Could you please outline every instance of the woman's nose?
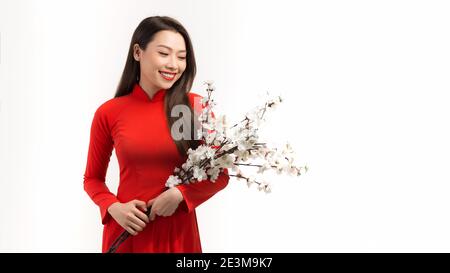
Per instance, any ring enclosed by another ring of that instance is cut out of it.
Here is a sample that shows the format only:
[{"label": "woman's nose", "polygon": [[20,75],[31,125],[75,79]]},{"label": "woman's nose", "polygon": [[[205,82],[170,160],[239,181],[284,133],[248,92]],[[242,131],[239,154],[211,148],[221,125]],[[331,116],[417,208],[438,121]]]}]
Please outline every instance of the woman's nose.
[{"label": "woman's nose", "polygon": [[167,64],[167,67],[170,68],[174,69],[175,71],[176,67],[176,56],[169,58],[169,60]]}]

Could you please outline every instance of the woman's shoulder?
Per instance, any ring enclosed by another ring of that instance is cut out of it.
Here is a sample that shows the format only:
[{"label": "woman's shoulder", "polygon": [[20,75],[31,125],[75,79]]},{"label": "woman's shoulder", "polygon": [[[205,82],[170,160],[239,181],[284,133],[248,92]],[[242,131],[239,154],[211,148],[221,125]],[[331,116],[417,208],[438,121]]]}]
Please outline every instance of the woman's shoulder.
[{"label": "woman's shoulder", "polygon": [[123,109],[128,100],[127,96],[122,96],[120,97],[114,97],[100,103],[96,110],[96,113],[103,115],[113,115],[122,109]]}]

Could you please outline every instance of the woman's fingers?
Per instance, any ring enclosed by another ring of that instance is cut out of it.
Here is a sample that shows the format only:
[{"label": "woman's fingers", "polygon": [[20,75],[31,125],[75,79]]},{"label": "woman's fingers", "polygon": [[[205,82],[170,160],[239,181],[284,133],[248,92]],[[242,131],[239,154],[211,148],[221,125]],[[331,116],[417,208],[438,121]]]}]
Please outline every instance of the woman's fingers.
[{"label": "woman's fingers", "polygon": [[147,207],[151,207],[153,204],[156,198],[152,199],[147,202]]},{"label": "woman's fingers", "polygon": [[143,221],[147,223],[149,223],[149,219],[147,215],[138,209],[136,207],[133,211],[138,218]]},{"label": "woman's fingers", "polygon": [[152,221],[155,219],[156,215],[156,211],[155,206],[152,206],[150,215],[149,216],[149,220]]},{"label": "woman's fingers", "polygon": [[137,201],[136,199],[132,201],[134,205],[135,204],[137,206],[145,208],[146,204],[144,201],[138,200]]},{"label": "woman's fingers", "polygon": [[136,200],[135,205],[136,207],[140,208],[144,211],[147,211],[147,206],[146,202],[138,200]]},{"label": "woman's fingers", "polygon": [[[146,226],[145,222],[140,219],[135,215],[131,212],[128,215],[127,219],[129,223],[132,223],[136,225],[141,229],[142,229]],[[142,230],[137,230],[140,231]]]},{"label": "woman's fingers", "polygon": [[137,232],[129,226],[126,226],[125,228],[127,232],[131,234],[132,235],[137,235]]},{"label": "woman's fingers", "polygon": [[167,206],[167,205],[165,206],[160,208],[156,208],[154,213],[156,217],[157,216],[161,216],[164,217],[171,216],[174,212],[175,210],[172,208]]},{"label": "woman's fingers", "polygon": [[134,228],[132,229],[138,232],[141,232],[143,229],[141,226],[133,222],[129,222],[129,223],[128,225],[132,228]]},{"label": "woman's fingers", "polygon": [[161,215],[166,217],[169,216],[170,216],[176,211],[172,208],[168,209],[167,209],[163,211]]},{"label": "woman's fingers", "polygon": [[127,231],[132,235],[137,235],[138,233],[138,231],[142,231],[142,230],[139,226],[132,222],[130,222],[127,227]]}]

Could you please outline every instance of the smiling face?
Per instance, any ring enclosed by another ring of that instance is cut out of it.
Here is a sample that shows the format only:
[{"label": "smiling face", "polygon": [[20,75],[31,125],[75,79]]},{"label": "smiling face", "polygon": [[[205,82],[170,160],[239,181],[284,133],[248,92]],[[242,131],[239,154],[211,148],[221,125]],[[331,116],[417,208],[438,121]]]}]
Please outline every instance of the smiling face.
[{"label": "smiling face", "polygon": [[135,44],[133,54],[136,61],[139,61],[140,65],[140,79],[139,83],[144,90],[152,95],[160,89],[168,89],[179,79],[186,68],[186,48],[184,39],[182,35],[173,31],[165,30],[157,32],[154,36],[153,39],[147,46],[145,50],[141,49],[138,44]]}]

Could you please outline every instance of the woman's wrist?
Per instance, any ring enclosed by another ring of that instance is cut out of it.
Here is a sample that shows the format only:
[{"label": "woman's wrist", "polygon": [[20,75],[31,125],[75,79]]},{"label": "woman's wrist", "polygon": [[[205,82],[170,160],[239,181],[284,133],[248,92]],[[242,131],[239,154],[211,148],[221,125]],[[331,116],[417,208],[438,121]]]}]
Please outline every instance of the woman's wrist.
[{"label": "woman's wrist", "polygon": [[184,199],[184,197],[181,192],[177,187],[173,187],[173,189],[172,187],[173,191],[177,196],[179,202],[181,203]]},{"label": "woman's wrist", "polygon": [[111,213],[111,210],[115,208],[117,205],[118,204],[120,204],[120,202],[116,202],[112,204],[107,208],[108,213],[112,214]]}]

